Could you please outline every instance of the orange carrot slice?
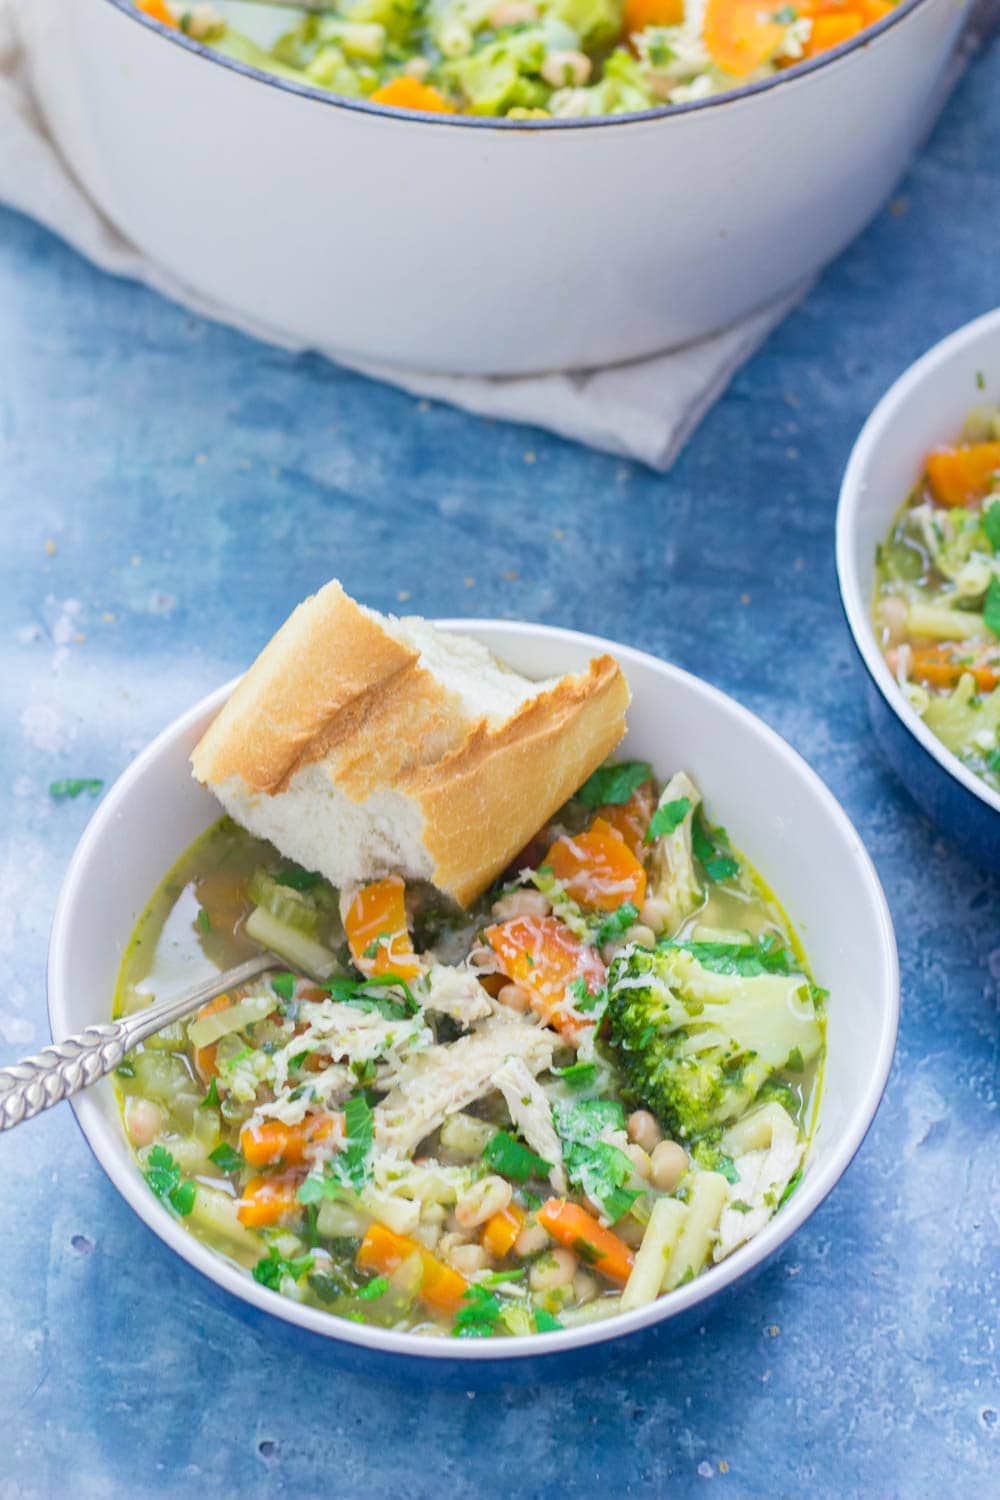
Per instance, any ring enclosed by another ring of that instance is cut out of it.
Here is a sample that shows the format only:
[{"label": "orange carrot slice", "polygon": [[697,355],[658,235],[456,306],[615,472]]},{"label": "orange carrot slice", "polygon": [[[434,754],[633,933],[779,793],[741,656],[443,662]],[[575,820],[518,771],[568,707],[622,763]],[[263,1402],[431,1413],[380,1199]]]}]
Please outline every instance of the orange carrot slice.
[{"label": "orange carrot slice", "polygon": [[939,645],[914,650],[911,657],[910,676],[925,685],[943,688],[951,688],[957,685],[963,675],[968,673],[973,675],[978,691],[990,691],[1000,684],[1000,661],[981,661],[969,663],[969,648],[959,645]]},{"label": "orange carrot slice", "polygon": [[419,1254],[422,1267],[422,1279],[419,1294],[422,1301],[433,1310],[453,1315],[461,1305],[469,1283],[460,1275],[412,1238],[397,1234],[381,1224],[373,1223],[366,1232],[357,1253],[355,1263],[359,1269],[387,1276],[415,1253]]},{"label": "orange carrot slice", "polygon": [[842,44],[865,28],[866,22],[860,10],[823,12],[815,17],[806,49],[806,55],[811,57]]},{"label": "orange carrot slice", "polygon": [[[218,1042],[193,1050],[193,1059],[195,1068],[202,1080],[207,1084],[218,1074],[217,1059]],[[229,1007],[233,1002],[228,994],[221,994],[197,1011],[197,1020]]]},{"label": "orange carrot slice", "polygon": [[646,781],[635,790],[626,803],[617,805],[607,804],[598,809],[596,816],[601,818],[620,834],[634,854],[641,855],[644,839],[656,805],[655,791],[652,781]]},{"label": "orange carrot slice", "polygon": [[553,1198],[546,1201],[538,1211],[536,1218],[558,1243],[574,1251],[583,1261],[608,1279],[622,1285],[627,1282],[634,1263],[634,1254],[627,1244],[580,1206],[563,1199]]},{"label": "orange carrot slice", "polygon": [[299,1165],[305,1160],[309,1147],[337,1135],[343,1135],[343,1115],[338,1113],[318,1113],[305,1117],[299,1124],[290,1124],[274,1119],[243,1127],[240,1136],[240,1149],[247,1162],[254,1167],[272,1166],[281,1163],[288,1165]]},{"label": "orange carrot slice", "polygon": [[481,1234],[481,1244],[495,1259],[502,1259],[511,1251],[525,1223],[526,1215],[518,1205],[511,1203],[507,1207],[491,1216],[486,1222]]},{"label": "orange carrot slice", "polygon": [[173,14],[166,4],[164,0],[135,0],[136,9],[154,19],[164,26],[178,29],[178,23]]},{"label": "orange carrot slice", "polygon": [[663,27],[677,25],[684,21],[685,0],[626,0],[624,9],[623,36],[627,38],[651,26]]},{"label": "orange carrot slice", "polygon": [[455,113],[455,105],[434,88],[406,75],[399,75],[373,92],[369,97],[370,101],[399,108],[428,112]]},{"label": "orange carrot slice", "polygon": [[420,971],[420,965],[413,950],[406,922],[404,881],[396,875],[365,885],[355,896],[345,916],[345,929],[353,960],[362,973],[372,977],[393,973],[405,979],[415,977]]},{"label": "orange carrot slice", "polygon": [[703,36],[706,48],[719,68],[737,78],[746,77],[767,61],[783,38],[785,28],[771,19],[771,12],[757,0],[707,0],[703,22]]},{"label": "orange carrot slice", "polygon": [[616,910],[625,902],[632,902],[638,909],[643,905],[646,889],[646,874],[642,865],[618,831],[602,817],[595,817],[587,830],[575,836],[566,835],[556,841],[547,853],[546,862],[569,895],[586,909],[609,911]]},{"label": "orange carrot slice", "polygon": [[275,1224],[299,1209],[297,1190],[302,1178],[299,1172],[284,1173],[253,1177],[248,1181],[237,1204],[237,1215],[241,1223],[248,1227],[263,1227]]},{"label": "orange carrot slice", "polygon": [[582,1029],[592,1023],[589,1017],[576,1011],[572,996],[567,994],[568,985],[581,978],[589,993],[595,993],[603,986],[606,976],[605,966],[596,950],[578,939],[564,924],[554,917],[517,917],[489,927],[484,935],[507,977],[526,990],[534,1010],[572,1044],[577,1043]]},{"label": "orange carrot slice", "polygon": [[1000,441],[994,441],[936,450],[929,454],[926,463],[927,475],[935,498],[946,506],[965,506],[982,499],[989,490],[992,478],[1000,469]]}]

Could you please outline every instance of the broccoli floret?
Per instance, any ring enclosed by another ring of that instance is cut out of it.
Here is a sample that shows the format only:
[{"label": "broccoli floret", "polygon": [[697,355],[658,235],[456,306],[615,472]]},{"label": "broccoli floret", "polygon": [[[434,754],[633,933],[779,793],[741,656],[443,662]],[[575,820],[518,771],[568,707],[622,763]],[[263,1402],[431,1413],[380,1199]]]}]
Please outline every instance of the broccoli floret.
[{"label": "broccoli floret", "polygon": [[799,1070],[816,1057],[822,1046],[822,1029],[816,1013],[813,985],[803,974],[716,972],[704,966],[691,954],[676,946],[649,950],[630,946],[615,959],[609,974],[607,1014],[612,1038],[631,1095],[661,1118],[676,1134],[691,1140],[741,1116],[770,1078],[790,1064]]}]

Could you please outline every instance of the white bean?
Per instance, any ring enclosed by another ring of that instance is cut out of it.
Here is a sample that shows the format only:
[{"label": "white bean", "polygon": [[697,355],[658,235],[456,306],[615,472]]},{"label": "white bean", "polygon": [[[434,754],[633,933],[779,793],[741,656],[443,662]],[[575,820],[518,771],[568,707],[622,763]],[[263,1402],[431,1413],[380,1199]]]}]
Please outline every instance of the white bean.
[{"label": "white bean", "polygon": [[649,1153],[643,1147],[631,1142],[623,1151],[632,1163],[635,1170],[640,1177],[648,1181],[651,1176],[651,1161]]},{"label": "white bean", "polygon": [[670,920],[671,914],[671,907],[669,902],[656,897],[650,897],[645,901],[640,913],[642,923],[650,928],[654,933],[659,934],[665,930]]},{"label": "white bean", "polygon": [[550,1244],[550,1237],[542,1225],[536,1222],[529,1222],[521,1231],[514,1244],[514,1253],[521,1258],[526,1258],[536,1254],[545,1249]]},{"label": "white bean", "polygon": [[449,1260],[453,1268],[468,1279],[478,1271],[485,1269],[491,1264],[490,1259],[485,1249],[479,1244],[472,1243],[456,1247],[452,1250]]},{"label": "white bean", "polygon": [[643,923],[636,923],[624,935],[626,942],[633,943],[643,947],[652,948],[656,946],[656,935],[650,926]]},{"label": "white bean", "polygon": [[519,1012],[527,1012],[531,1007],[531,1001],[529,993],[522,987],[515,983],[510,983],[503,986],[499,991],[497,997],[498,1002],[507,1006]]},{"label": "white bean", "polygon": [[492,913],[497,919],[504,920],[520,917],[544,917],[550,914],[552,909],[550,901],[539,891],[524,889],[518,889],[501,897],[493,904]]},{"label": "white bean", "polygon": [[664,1192],[674,1192],[688,1168],[688,1158],[686,1152],[676,1141],[664,1140],[654,1150],[651,1157],[652,1173],[652,1181],[657,1188]]},{"label": "white bean", "polygon": [[455,1210],[455,1216],[462,1229],[469,1230],[482,1224],[509,1205],[512,1197],[512,1189],[509,1182],[495,1174],[478,1180],[459,1198]]},{"label": "white bean", "polygon": [[599,1286],[596,1280],[587,1271],[580,1269],[576,1273],[573,1279],[573,1290],[575,1298],[578,1303],[584,1303],[593,1299],[599,1291]]},{"label": "white bean", "polygon": [[584,85],[588,81],[591,70],[591,61],[584,53],[575,50],[553,51],[545,59],[540,69],[541,77],[554,88],[577,87]]},{"label": "white bean", "polygon": [[488,13],[487,19],[491,27],[497,29],[507,26],[533,22],[537,20],[538,12],[533,0],[500,0]]},{"label": "white bean", "polygon": [[166,1114],[160,1105],[152,1101],[135,1096],[129,1096],[126,1101],[125,1110],[126,1129],[134,1146],[140,1148],[150,1145],[162,1130],[166,1121]]},{"label": "white bean", "polygon": [[886,596],[880,600],[878,608],[879,617],[883,627],[883,645],[898,645],[905,639],[907,620],[907,605],[905,600],[897,596]]},{"label": "white bean", "polygon": [[627,1132],[631,1141],[642,1148],[650,1155],[663,1138],[662,1131],[654,1115],[649,1110],[639,1109],[631,1113],[627,1122]]},{"label": "white bean", "polygon": [[534,1292],[545,1292],[567,1285],[572,1281],[579,1265],[578,1259],[571,1251],[558,1247],[547,1252],[534,1262],[529,1272],[529,1285]]}]

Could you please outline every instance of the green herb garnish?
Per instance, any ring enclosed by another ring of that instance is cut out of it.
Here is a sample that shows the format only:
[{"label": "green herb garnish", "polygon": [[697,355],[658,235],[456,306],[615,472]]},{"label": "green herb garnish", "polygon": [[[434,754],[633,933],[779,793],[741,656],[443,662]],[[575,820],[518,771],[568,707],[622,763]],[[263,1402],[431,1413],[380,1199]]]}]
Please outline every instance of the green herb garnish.
[{"label": "green herb garnish", "polygon": [[217,1077],[213,1075],[206,1093],[198,1107],[203,1108],[218,1107],[221,1101],[218,1092]]},{"label": "green herb garnish", "polygon": [[245,1160],[241,1153],[224,1141],[209,1154],[209,1158],[219,1169],[228,1174],[239,1172],[245,1165]]},{"label": "green herb garnish", "polygon": [[296,981],[296,976],[289,972],[284,972],[271,976],[271,986],[275,994],[285,1003],[290,1003],[293,997]]},{"label": "green herb garnish", "polygon": [[85,792],[92,798],[97,797],[105,785],[103,779],[93,778],[68,778],[51,782],[49,786],[49,795],[57,800],[74,799]]},{"label": "green herb garnish", "polygon": [[688,815],[692,806],[690,798],[682,797],[660,805],[654,813],[644,838],[645,843],[650,844],[658,837],[672,834]]},{"label": "green herb garnish", "polygon": [[183,1177],[180,1166],[171,1153],[161,1146],[155,1144],[150,1151],[146,1161],[144,1176],[152,1191],[165,1203],[169,1204],[181,1216],[187,1216],[193,1208],[197,1191],[195,1183]]},{"label": "green herb garnish", "polygon": [[600,946],[619,937],[638,921],[639,911],[632,902],[626,901],[602,921],[598,927],[594,936],[595,943]]},{"label": "green herb garnish", "polygon": [[297,1281],[314,1267],[314,1258],[308,1255],[295,1259],[287,1259],[281,1256],[272,1248],[267,1256],[258,1261],[253,1268],[252,1273],[254,1280],[260,1284],[273,1290],[279,1291],[282,1277],[286,1275]]},{"label": "green herb garnish", "polygon": [[498,1131],[487,1144],[482,1154],[482,1160],[502,1175],[512,1180],[522,1183],[533,1177],[546,1177],[552,1163],[547,1162],[505,1131]]},{"label": "green herb garnish", "polygon": [[1000,638],[1000,579],[994,574],[990,580],[985,599],[983,614],[984,623],[994,636]]},{"label": "green herb garnish", "polygon": [[212,929],[211,919],[209,913],[202,906],[197,913],[197,925],[201,932],[206,935],[210,933]]},{"label": "green herb garnish", "polygon": [[644,762],[624,762],[599,767],[583,784],[576,793],[576,800],[582,802],[585,807],[593,809],[603,805],[622,805],[628,802],[635,790],[652,775],[651,765]]}]

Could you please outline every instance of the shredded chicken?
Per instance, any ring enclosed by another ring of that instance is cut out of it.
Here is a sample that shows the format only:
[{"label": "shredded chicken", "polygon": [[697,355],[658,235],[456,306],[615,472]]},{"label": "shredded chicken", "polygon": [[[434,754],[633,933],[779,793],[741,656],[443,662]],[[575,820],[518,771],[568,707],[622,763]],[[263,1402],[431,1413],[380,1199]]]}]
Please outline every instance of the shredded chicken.
[{"label": "shredded chicken", "polygon": [[491,998],[474,973],[467,966],[449,967],[434,963],[418,990],[423,1009],[445,1015],[466,1028],[491,1014],[493,1009]]},{"label": "shredded chicken", "polygon": [[657,934],[672,934],[701,902],[701,889],[695,872],[692,845],[692,820],[701,800],[701,795],[685,772],[678,772],[671,779],[660,796],[658,807],[685,800],[690,804],[685,814],[673,831],[656,838],[652,846],[649,888],[642,915]]},{"label": "shredded chicken", "polygon": [[449,1044],[432,1046],[412,1057],[397,1075],[395,1087],[374,1110],[374,1136],[376,1148],[406,1157],[453,1112],[461,1110],[490,1090],[494,1073],[508,1056],[521,1059],[533,1075],[550,1065],[556,1037],[548,1030],[523,1023],[506,1023],[491,1017],[474,1031]]},{"label": "shredded chicken", "polygon": [[563,1195],[568,1191],[562,1161],[562,1145],[553,1123],[551,1107],[545,1094],[535,1078],[519,1057],[509,1057],[493,1075],[491,1082],[502,1093],[515,1126],[535,1153],[550,1164],[549,1179],[556,1193]]},{"label": "shredded chicken", "polygon": [[727,1132],[722,1141],[723,1148],[733,1154],[738,1180],[730,1185],[720,1218],[713,1260],[719,1261],[759,1232],[773,1215],[781,1195],[800,1163],[804,1151],[794,1123],[782,1106],[775,1102],[764,1106],[739,1122]]}]

